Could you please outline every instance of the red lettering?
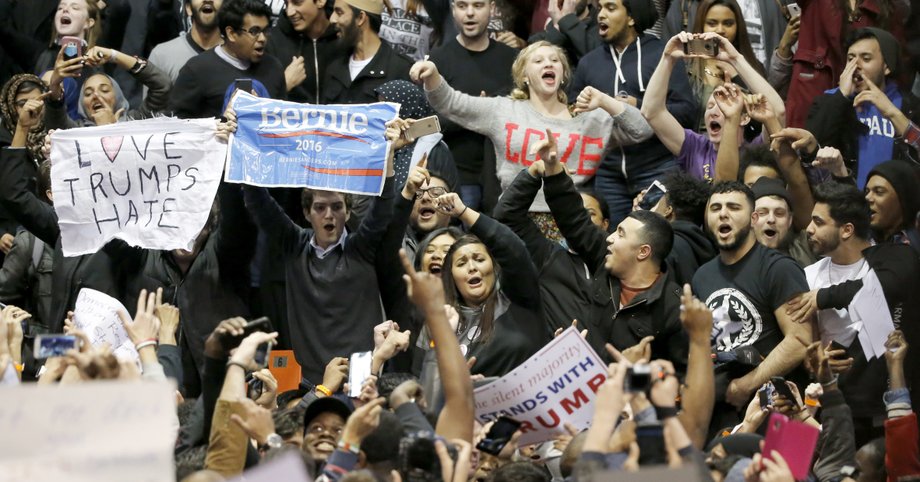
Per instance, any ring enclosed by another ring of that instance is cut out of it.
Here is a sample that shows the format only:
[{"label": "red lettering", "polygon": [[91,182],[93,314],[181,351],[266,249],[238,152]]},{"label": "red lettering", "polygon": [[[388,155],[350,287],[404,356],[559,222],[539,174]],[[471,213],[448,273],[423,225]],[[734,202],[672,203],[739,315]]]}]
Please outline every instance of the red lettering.
[{"label": "red lettering", "polygon": [[599,388],[606,380],[606,376],[602,374],[597,374],[590,380],[587,383],[590,389],[595,393],[597,392]]},{"label": "red lettering", "polygon": [[[562,155],[559,157],[561,163],[567,163],[570,156],[574,150],[578,140],[581,136],[577,133],[570,133],[569,136],[569,143]],[[559,136],[558,134],[554,134],[557,140],[557,145]]]},{"label": "red lettering", "polygon": [[587,404],[589,400],[580,387],[573,393],[574,401],[567,398],[563,398],[561,402],[561,407],[565,410],[567,414],[571,415],[576,409],[580,408],[583,403]]},{"label": "red lettering", "polygon": [[[582,145],[579,158],[579,165],[577,170],[577,174],[582,175],[594,175],[597,169],[597,165],[601,160],[600,155],[603,150],[604,145],[603,138],[583,137]],[[598,152],[588,154],[587,149],[589,145],[594,145],[598,147]],[[593,166],[586,168],[584,164],[588,162],[595,164]]]},{"label": "red lettering", "polygon": [[542,419],[542,416],[537,416],[536,418],[537,422],[541,424],[544,428],[555,428],[560,424],[560,420],[554,409],[550,409],[549,414],[552,418],[552,422],[553,423],[549,424]]},{"label": "red lettering", "polygon": [[519,154],[511,152],[511,141],[513,133],[516,130],[520,127],[520,125],[509,122],[505,125],[507,133],[506,138],[506,158],[508,162],[517,163],[519,162]]},{"label": "red lettering", "polygon": [[537,136],[541,140],[545,139],[545,134],[541,131],[530,128],[527,128],[524,135],[524,139],[522,144],[521,163],[525,168],[529,166],[539,159],[535,154],[534,159],[529,159],[527,158],[531,136]]},{"label": "red lettering", "polygon": [[521,424],[519,428],[522,434],[525,434],[536,430],[531,422],[527,421],[521,421]]}]

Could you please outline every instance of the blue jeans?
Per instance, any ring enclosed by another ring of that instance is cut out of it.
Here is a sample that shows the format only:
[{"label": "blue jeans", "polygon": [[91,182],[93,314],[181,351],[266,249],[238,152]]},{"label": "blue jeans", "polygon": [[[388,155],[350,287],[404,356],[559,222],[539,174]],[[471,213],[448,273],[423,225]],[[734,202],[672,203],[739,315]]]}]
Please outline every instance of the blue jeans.
[{"label": "blue jeans", "polygon": [[481,210],[481,206],[483,194],[483,190],[482,185],[475,184],[471,185],[459,185],[459,195],[463,204],[471,209],[478,211]]},{"label": "blue jeans", "polygon": [[618,170],[608,170],[598,171],[595,180],[595,191],[606,200],[610,213],[610,225],[612,230],[631,212],[633,200],[642,190],[647,188],[654,180],[663,178],[670,171],[679,167],[675,159],[671,159],[652,168],[639,172],[631,172],[628,178],[624,177],[622,172]]}]

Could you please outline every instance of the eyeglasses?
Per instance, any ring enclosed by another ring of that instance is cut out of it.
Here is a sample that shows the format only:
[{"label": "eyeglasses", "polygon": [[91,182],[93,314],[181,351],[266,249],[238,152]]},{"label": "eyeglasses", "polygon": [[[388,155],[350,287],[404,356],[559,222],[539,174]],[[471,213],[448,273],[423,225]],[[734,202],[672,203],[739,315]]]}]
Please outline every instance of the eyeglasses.
[{"label": "eyeglasses", "polygon": [[271,35],[271,31],[267,28],[263,29],[262,27],[255,26],[248,29],[237,29],[241,32],[247,33],[253,37],[257,39],[260,35],[264,34],[267,39]]},{"label": "eyeglasses", "polygon": [[427,192],[432,199],[437,198],[447,193],[449,191],[445,188],[441,187],[433,187],[426,189],[419,189],[416,193],[416,198],[422,198]]}]

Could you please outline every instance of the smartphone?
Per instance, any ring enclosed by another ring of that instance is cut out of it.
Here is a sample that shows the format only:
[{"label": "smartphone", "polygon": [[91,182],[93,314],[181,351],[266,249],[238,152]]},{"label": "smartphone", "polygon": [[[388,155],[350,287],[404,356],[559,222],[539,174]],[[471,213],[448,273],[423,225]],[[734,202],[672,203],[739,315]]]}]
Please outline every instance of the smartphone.
[{"label": "smartphone", "polygon": [[56,357],[63,356],[68,350],[77,349],[78,345],[77,339],[74,335],[55,334],[51,335],[40,335],[35,338],[33,350],[35,359],[43,359],[51,357]]},{"label": "smartphone", "polygon": [[267,341],[257,347],[254,357],[254,363],[261,369],[267,366],[271,349],[272,343],[271,341]]},{"label": "smartphone", "polygon": [[349,362],[349,373],[348,377],[349,391],[348,396],[355,399],[361,395],[362,387],[366,379],[372,375],[371,371],[372,353],[371,351],[353,353],[350,357]]},{"label": "smartphone", "polygon": [[784,397],[793,403],[797,403],[794,395],[792,391],[787,384],[783,377],[771,377],[771,383],[773,387],[774,392]]},{"label": "smartphone", "polygon": [[646,190],[646,192],[642,200],[639,204],[639,208],[643,210],[651,210],[660,200],[666,193],[667,191],[664,185],[657,180],[655,180]]},{"label": "smartphone", "polygon": [[63,60],[71,60],[83,55],[83,41],[81,38],[72,36],[65,36],[61,38],[60,43],[63,49]]},{"label": "smartphone", "polygon": [[413,141],[423,136],[440,132],[441,130],[439,120],[437,116],[430,116],[415,121],[406,131],[406,137],[409,141]]},{"label": "smartphone", "polygon": [[246,79],[235,79],[235,88],[244,92],[251,94],[253,89],[253,83],[252,79],[244,78]]},{"label": "smartphone", "polygon": [[764,457],[770,457],[771,451],[776,451],[782,456],[796,480],[805,480],[808,476],[819,434],[819,429],[810,425],[794,421],[779,413],[774,412],[769,419],[762,453]]},{"label": "smartphone", "polygon": [[251,371],[245,378],[245,382],[247,386],[247,397],[251,399],[251,400],[255,400],[259,398],[264,390],[264,385],[263,381],[255,377]]},{"label": "smartphone", "polygon": [[695,38],[684,44],[684,53],[690,55],[702,55],[712,57],[718,56],[719,50],[719,42],[715,39],[709,39]]},{"label": "smartphone", "polygon": [[638,393],[647,391],[651,384],[651,365],[647,364],[637,364],[627,369],[627,373],[624,380],[625,384],[625,391]]},{"label": "smartphone", "polygon": [[796,2],[792,2],[785,5],[790,18],[790,20],[797,17],[801,16],[801,9]]},{"label": "smartphone", "polygon": [[643,466],[662,465],[667,464],[667,454],[663,434],[663,426],[658,422],[651,424],[644,424],[636,426],[636,441],[639,447],[639,465]]},{"label": "smartphone", "polygon": [[759,402],[761,408],[766,408],[773,404],[772,398],[774,391],[772,384],[769,382],[764,384],[758,392]]},{"label": "smartphone", "polygon": [[259,332],[270,333],[273,331],[272,326],[268,317],[263,316],[247,322],[243,329],[244,329],[244,333],[241,338],[244,338],[252,333]]},{"label": "smartphone", "polygon": [[485,437],[475,446],[479,450],[497,457],[510,440],[513,435],[521,426],[521,422],[505,416],[501,416],[494,423]]}]

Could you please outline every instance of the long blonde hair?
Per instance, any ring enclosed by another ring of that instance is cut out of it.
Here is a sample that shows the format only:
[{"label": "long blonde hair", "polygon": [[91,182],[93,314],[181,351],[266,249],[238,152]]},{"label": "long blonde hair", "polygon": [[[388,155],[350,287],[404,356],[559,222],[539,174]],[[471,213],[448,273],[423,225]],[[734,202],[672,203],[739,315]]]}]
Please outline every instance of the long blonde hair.
[{"label": "long blonde hair", "polygon": [[526,84],[526,76],[525,72],[527,62],[532,54],[538,49],[542,47],[549,47],[553,49],[559,57],[563,67],[563,71],[562,80],[557,91],[557,97],[560,102],[564,104],[568,103],[566,94],[562,87],[566,85],[570,81],[572,73],[565,51],[561,48],[547,41],[539,41],[529,45],[518,54],[512,66],[512,77],[514,86],[510,96],[516,100],[526,100],[530,98],[530,94],[529,89]]}]

